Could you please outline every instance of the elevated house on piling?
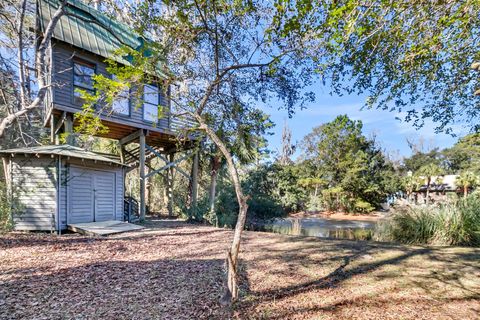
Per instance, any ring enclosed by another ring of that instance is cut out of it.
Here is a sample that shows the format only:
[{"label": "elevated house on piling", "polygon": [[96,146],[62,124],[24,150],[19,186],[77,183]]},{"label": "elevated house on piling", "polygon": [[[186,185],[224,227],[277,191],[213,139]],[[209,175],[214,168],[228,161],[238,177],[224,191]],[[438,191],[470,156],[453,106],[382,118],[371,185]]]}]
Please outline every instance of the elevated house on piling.
[{"label": "elevated house on piling", "polygon": [[[165,78],[160,70],[155,76],[156,81],[144,84],[142,92],[132,95],[128,92],[118,97],[111,107],[100,114],[101,121],[110,130],[98,136],[118,140],[122,154],[119,159],[86,151],[70,145],[54,145],[61,133],[71,133],[75,124],[74,114],[81,111],[84,103],[77,89],[94,92],[92,75],[101,74],[108,76],[106,59],[113,59],[120,63],[129,63],[122,58],[115,56],[114,51],[124,45],[140,51],[145,41],[126,26],[110,18],[98,10],[79,1],[68,0],[65,9],[67,14],[62,17],[56,27],[48,49],[47,78],[51,85],[45,99],[43,113],[44,125],[50,128],[52,145],[42,147],[2,150],[0,154],[3,158],[10,190],[18,193],[14,218],[17,229],[32,230],[63,230],[71,223],[84,223],[107,220],[123,220],[125,211],[124,186],[125,175],[128,170],[139,168],[140,180],[139,215],[144,218],[146,209],[145,196],[147,180],[155,174],[163,174],[169,191],[169,214],[172,210],[172,195],[173,171],[178,163],[190,155],[194,156],[192,173],[198,166],[198,154],[191,149],[183,158],[175,159],[175,154],[193,148],[193,138],[184,135],[179,140],[180,132],[194,124],[190,120],[175,117],[170,110],[171,106],[168,96],[169,88],[165,88]],[[37,0],[37,27],[39,37],[60,4],[59,0]],[[190,175],[179,171],[193,181],[193,206],[196,202],[196,174]],[[164,164],[159,168],[152,167],[149,160],[160,157]],[[160,118],[159,105],[164,109]]]}]

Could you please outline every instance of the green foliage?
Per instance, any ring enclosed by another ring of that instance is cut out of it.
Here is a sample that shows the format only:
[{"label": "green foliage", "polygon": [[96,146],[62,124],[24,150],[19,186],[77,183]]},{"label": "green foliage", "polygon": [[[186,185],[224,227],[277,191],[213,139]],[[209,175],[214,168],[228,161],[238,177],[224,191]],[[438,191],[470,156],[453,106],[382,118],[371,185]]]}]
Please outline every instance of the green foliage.
[{"label": "green foliage", "polygon": [[298,183],[302,168],[296,165],[282,165],[275,163],[273,164],[265,164],[248,171],[244,182],[242,185],[247,193],[253,195],[265,195],[275,200],[286,212],[294,212],[302,209],[306,198],[306,192],[304,188],[300,187]]},{"label": "green foliage", "polygon": [[14,225],[12,217],[12,198],[9,194],[5,182],[0,182],[0,233],[6,232],[11,230]]},{"label": "green foliage", "polygon": [[340,94],[355,92],[368,95],[364,106],[402,113],[407,121],[412,121],[415,126],[420,127],[424,125],[423,118],[429,118],[438,123],[437,129],[450,132],[456,120],[467,123],[474,129],[478,124],[480,99],[472,95],[480,85],[480,76],[469,68],[473,62],[480,61],[480,40],[477,36],[480,25],[480,1],[473,0],[441,2],[433,1],[366,1],[362,0],[310,1],[308,5],[301,5],[308,1],[278,0],[274,30],[281,34],[310,34],[315,36],[321,44],[320,49],[311,53],[316,59],[316,69],[326,83],[330,83],[334,93]]},{"label": "green foliage", "polygon": [[417,175],[422,176],[429,180],[433,177],[439,176],[439,175],[443,174],[443,170],[437,165],[433,163],[429,163],[421,167],[416,173]]},{"label": "green foliage", "polygon": [[331,188],[322,190],[322,195],[325,207],[328,211],[335,211],[341,207],[343,202],[344,195],[344,191],[342,187],[339,186]]},{"label": "green foliage", "polygon": [[474,133],[459,139],[457,143],[453,146],[442,151],[445,158],[445,164],[447,168],[450,172],[455,173],[466,171],[471,171],[477,174],[480,174],[480,133]]},{"label": "green foliage", "polygon": [[434,214],[432,214],[432,208],[424,208],[420,209],[413,209],[396,213],[388,222],[384,222],[379,228],[380,232],[379,239],[384,240],[392,240],[410,244],[419,243],[430,243],[435,233],[436,223]]},{"label": "green foliage", "polygon": [[317,196],[312,196],[308,197],[308,199],[305,205],[305,209],[308,211],[313,211],[313,212],[326,210],[325,209],[325,201],[321,195]]},{"label": "green foliage", "polygon": [[434,164],[439,166],[441,164],[442,156],[438,149],[434,149],[427,152],[415,151],[412,155],[404,160],[404,167],[406,171],[410,171],[414,173],[418,171],[420,168],[425,166],[429,164]]},{"label": "green foliage", "polygon": [[[153,44],[147,43],[140,49],[134,49],[126,46],[119,48],[114,52],[117,57],[116,59],[106,59],[107,66],[106,71],[114,77],[97,74],[93,75],[93,82],[94,94],[84,90],[76,89],[84,103],[81,112],[75,114],[75,118],[78,122],[74,130],[78,133],[85,134],[91,136],[99,135],[107,133],[109,129],[101,122],[100,115],[108,116],[112,114],[112,105],[120,94],[127,92],[130,100],[133,104],[135,108],[139,108],[143,102],[143,87],[145,84],[158,82],[158,75],[168,71],[161,67],[163,64],[158,61],[158,57],[152,56],[152,50],[159,44]],[[159,104],[158,109],[159,118],[163,118],[166,107]],[[115,60],[122,60],[122,64]],[[162,90],[166,90],[165,86]]]},{"label": "green foliage", "polygon": [[236,223],[237,218],[238,214],[238,204],[233,187],[229,184],[220,186],[218,187],[218,192],[215,203],[215,208],[214,212],[209,212],[205,215],[205,219],[210,223],[215,226],[220,227],[227,227],[232,228]]},{"label": "green foliage", "polygon": [[362,121],[354,121],[343,115],[330,122],[313,129],[313,131],[304,138],[302,144],[304,161],[302,165],[306,170],[302,172],[310,172],[308,176],[299,180],[301,186],[309,188],[313,186],[322,188],[322,194],[325,209],[335,211],[340,209],[352,212],[368,212],[385,200],[387,195],[398,190],[398,184],[394,180],[396,175],[392,165],[388,162],[380,150],[375,146],[375,142],[366,138],[362,133]]},{"label": "green foliage", "polygon": [[472,172],[470,171],[464,171],[457,177],[455,182],[457,186],[461,187],[464,191],[465,197],[467,194],[469,189],[478,185],[480,181],[479,182],[479,177]]},{"label": "green foliage", "polygon": [[285,215],[285,211],[277,200],[267,195],[260,195],[258,196],[254,196],[248,201],[249,207],[248,211],[250,216],[255,218],[262,219],[269,219],[274,218],[281,217]]},{"label": "green foliage", "polygon": [[375,208],[369,203],[360,199],[357,199],[354,204],[354,206],[355,212],[362,213],[364,214],[372,212]]},{"label": "green foliage", "polygon": [[449,203],[439,207],[430,207],[414,208],[396,213],[380,227],[377,238],[381,240],[390,240],[413,244],[431,244],[454,245],[471,245],[476,246],[480,245],[480,197],[477,195],[471,195],[466,198]]},{"label": "green foliage", "polygon": [[[248,201],[249,206],[248,215],[248,220],[265,219],[269,219],[283,216],[293,208],[295,209],[300,208],[303,190],[297,186],[297,181],[293,172],[295,166],[283,166],[276,164],[263,164],[250,169],[243,175],[242,186],[246,193],[252,196]],[[236,221],[238,210],[238,205],[233,187],[229,181],[221,180],[217,187],[218,192],[215,203],[215,208],[214,212],[210,212],[203,217],[210,223],[223,227],[233,227]]]}]

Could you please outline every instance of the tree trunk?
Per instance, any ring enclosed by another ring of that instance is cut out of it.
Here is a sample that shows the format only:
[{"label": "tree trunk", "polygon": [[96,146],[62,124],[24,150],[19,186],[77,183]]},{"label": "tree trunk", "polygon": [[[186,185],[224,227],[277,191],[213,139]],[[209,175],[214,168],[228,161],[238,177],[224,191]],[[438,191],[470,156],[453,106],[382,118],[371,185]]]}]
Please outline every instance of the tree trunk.
[{"label": "tree trunk", "polygon": [[226,262],[227,268],[227,283],[224,296],[222,298],[220,302],[226,304],[235,301],[238,297],[238,280],[237,276],[238,268],[238,257],[240,248],[241,236],[245,225],[248,207],[247,201],[248,197],[244,196],[236,166],[232,156],[224,143],[210,127],[205,122],[199,114],[195,114],[195,116],[200,125],[199,129],[205,131],[219,149],[226,159],[228,170],[234,186],[239,206],[239,212],[234,232],[234,234],[230,250],[227,253]]},{"label": "tree trunk", "polygon": [[209,192],[209,209],[212,213],[215,209],[216,189],[218,176],[218,172],[220,169],[221,163],[221,159],[219,155],[214,155],[211,160],[212,160],[212,165],[211,178]]},{"label": "tree trunk", "polygon": [[464,186],[464,197],[467,197],[468,193],[468,186]]},{"label": "tree trunk", "polygon": [[429,191],[431,182],[431,178],[428,178],[427,184],[426,197],[426,204],[429,205]]}]

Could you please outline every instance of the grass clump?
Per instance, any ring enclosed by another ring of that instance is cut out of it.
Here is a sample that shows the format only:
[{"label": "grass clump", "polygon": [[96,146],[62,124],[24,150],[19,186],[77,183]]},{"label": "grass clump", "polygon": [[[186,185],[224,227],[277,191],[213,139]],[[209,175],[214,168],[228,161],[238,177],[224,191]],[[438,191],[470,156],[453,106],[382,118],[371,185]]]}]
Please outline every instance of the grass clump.
[{"label": "grass clump", "polygon": [[463,245],[472,246],[480,246],[480,195],[471,195],[467,197],[438,207],[431,206],[412,208],[395,213],[391,218],[380,225],[377,232],[376,239],[394,241],[411,244]]}]

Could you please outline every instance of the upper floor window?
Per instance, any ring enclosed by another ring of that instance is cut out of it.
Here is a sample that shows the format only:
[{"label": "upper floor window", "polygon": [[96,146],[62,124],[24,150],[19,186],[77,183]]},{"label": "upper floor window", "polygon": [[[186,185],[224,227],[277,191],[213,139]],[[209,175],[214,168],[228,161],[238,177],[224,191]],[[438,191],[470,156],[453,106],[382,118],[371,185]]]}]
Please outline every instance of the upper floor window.
[{"label": "upper floor window", "polygon": [[152,122],[157,123],[159,115],[158,108],[159,110],[159,87],[152,85],[144,85],[143,104],[143,119]]},{"label": "upper floor window", "polygon": [[[130,115],[129,91],[129,89],[127,88],[118,93],[118,94],[112,104],[112,111],[115,113],[125,115]],[[113,80],[118,80],[114,74],[112,77]]]},{"label": "upper floor window", "polygon": [[74,103],[79,104],[83,104],[84,102],[80,94],[77,89],[85,91],[93,95],[95,92],[93,85],[93,76],[95,73],[95,65],[82,61],[78,60],[74,60],[73,66],[73,70],[74,80],[73,78],[74,86]]}]

